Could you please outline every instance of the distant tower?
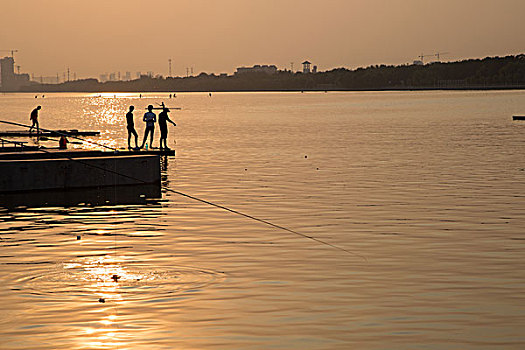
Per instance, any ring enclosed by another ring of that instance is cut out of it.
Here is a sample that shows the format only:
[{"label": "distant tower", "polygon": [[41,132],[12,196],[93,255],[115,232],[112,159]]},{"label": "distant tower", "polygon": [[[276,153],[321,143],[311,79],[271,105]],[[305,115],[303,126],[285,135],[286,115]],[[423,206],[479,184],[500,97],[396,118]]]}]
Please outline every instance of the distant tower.
[{"label": "distant tower", "polygon": [[0,59],[0,84],[4,89],[8,89],[12,87],[15,82],[14,63],[14,59],[11,57],[7,57]]},{"label": "distant tower", "polygon": [[307,61],[305,61],[302,63],[303,67],[303,73],[310,73],[311,71],[311,62]]},{"label": "distant tower", "polygon": [[168,59],[169,65],[169,77],[173,76],[172,75],[172,60],[170,59]]}]

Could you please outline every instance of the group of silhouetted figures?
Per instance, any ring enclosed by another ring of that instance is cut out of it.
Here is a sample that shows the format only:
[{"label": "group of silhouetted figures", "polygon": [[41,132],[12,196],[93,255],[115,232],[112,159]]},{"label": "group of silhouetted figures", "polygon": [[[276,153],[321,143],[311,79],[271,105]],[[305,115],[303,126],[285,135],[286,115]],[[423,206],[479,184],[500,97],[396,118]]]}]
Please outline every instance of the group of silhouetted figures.
[{"label": "group of silhouetted figures", "polygon": [[[135,139],[135,149],[140,149],[144,148],[148,149],[147,139],[149,134],[150,140],[149,146],[153,149],[153,140],[155,128],[155,123],[158,123],[160,131],[160,149],[169,150],[167,143],[168,129],[167,122],[177,126],[169,117],[167,113],[171,111],[162,102],[161,107],[162,110],[157,117],[153,111],[154,107],[151,105],[147,106],[148,112],[144,113],[143,120],[146,124],[146,126],[143,141],[140,147],[138,145],[138,135],[135,129],[133,112],[135,107],[131,105],[126,116],[128,136],[128,148],[131,148],[131,136],[133,135]],[[39,135],[40,131],[38,119],[38,116],[41,106],[37,106],[30,114],[30,121],[33,123],[29,130],[30,135],[34,129],[36,129],[36,134]],[[59,145],[61,149],[67,148],[68,141],[63,134],[59,141]]]},{"label": "group of silhouetted figures", "polygon": [[[149,104],[148,111],[143,115],[143,120],[146,124],[144,136],[142,144],[139,148],[138,143],[138,135],[134,126],[134,115],[133,117],[134,106],[130,106],[127,114],[126,114],[128,137],[128,148],[131,148],[131,136],[133,135],[135,139],[135,148],[141,149],[145,147],[148,148],[147,139],[150,135],[150,147],[153,148],[153,140],[155,128],[155,124],[157,121],[157,117],[153,111],[153,106]],[[176,126],[176,124],[169,118],[168,113],[170,110],[162,104],[162,110],[158,116],[158,123],[160,131],[160,150],[164,149],[169,150],[167,143],[168,128],[167,124],[168,122]]]}]

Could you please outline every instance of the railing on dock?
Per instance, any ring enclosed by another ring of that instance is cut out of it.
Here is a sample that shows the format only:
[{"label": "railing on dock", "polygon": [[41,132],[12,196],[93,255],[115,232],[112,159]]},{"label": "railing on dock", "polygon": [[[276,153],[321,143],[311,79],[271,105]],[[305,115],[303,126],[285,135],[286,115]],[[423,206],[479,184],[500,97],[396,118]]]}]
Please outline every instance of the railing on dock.
[{"label": "railing on dock", "polygon": [[8,147],[18,147],[23,148],[25,147],[25,143],[28,143],[26,142],[16,141],[0,138],[0,142],[1,148]]}]

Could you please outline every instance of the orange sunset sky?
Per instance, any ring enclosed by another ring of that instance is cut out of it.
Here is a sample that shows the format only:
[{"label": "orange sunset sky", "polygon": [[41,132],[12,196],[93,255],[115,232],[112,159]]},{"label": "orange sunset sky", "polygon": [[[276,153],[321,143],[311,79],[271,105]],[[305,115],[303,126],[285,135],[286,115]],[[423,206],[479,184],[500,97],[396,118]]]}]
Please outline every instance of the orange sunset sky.
[{"label": "orange sunset sky", "polygon": [[[186,75],[186,67],[193,67],[196,73],[232,73],[236,67],[258,64],[276,64],[280,69],[289,68],[293,61],[297,69],[303,60],[308,59],[324,70],[340,67],[354,68],[374,64],[402,64],[412,62],[418,55],[448,52],[441,60],[456,60],[489,56],[501,56],[525,52],[525,1],[518,0],[236,0],[89,0],[0,0],[2,19],[0,23],[0,50],[18,49],[15,54],[16,64],[21,66],[21,72],[52,76],[65,71],[68,67],[80,77],[95,77],[104,72],[151,72],[168,75],[168,59],[172,59],[172,75]],[[1,56],[9,55],[9,51],[0,51]]]}]

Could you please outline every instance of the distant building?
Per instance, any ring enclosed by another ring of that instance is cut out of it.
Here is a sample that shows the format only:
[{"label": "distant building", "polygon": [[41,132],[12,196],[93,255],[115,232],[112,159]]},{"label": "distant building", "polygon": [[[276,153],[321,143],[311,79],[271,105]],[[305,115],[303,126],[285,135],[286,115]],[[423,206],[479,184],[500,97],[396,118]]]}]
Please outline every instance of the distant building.
[{"label": "distant building", "polygon": [[415,60],[414,62],[413,60],[413,65],[422,65],[420,66],[424,65],[423,61],[421,60]]},{"label": "distant building", "polygon": [[125,74],[124,78],[126,81],[130,81],[131,79],[131,74],[128,70]]},{"label": "distant building", "polygon": [[104,82],[108,81],[108,75],[106,74],[101,74],[99,77],[100,82]]},{"label": "distant building", "polygon": [[116,81],[116,74],[114,73],[110,73],[109,76],[109,81]]},{"label": "distant building", "polygon": [[311,73],[311,62],[310,62],[306,60],[302,63],[303,67],[303,73],[308,74],[306,73]]},{"label": "distant building", "polygon": [[312,72],[315,73],[317,73],[318,67],[315,65],[314,64]]},{"label": "distant building", "polygon": [[274,65],[256,65],[252,67],[240,67],[236,69],[235,75],[249,74],[252,73],[260,73],[273,74],[277,73],[277,67]]},{"label": "distant building", "polygon": [[2,90],[7,91],[15,91],[19,89],[24,86],[30,85],[30,78],[29,74],[14,74],[14,57],[5,57],[0,60],[0,86]]}]

